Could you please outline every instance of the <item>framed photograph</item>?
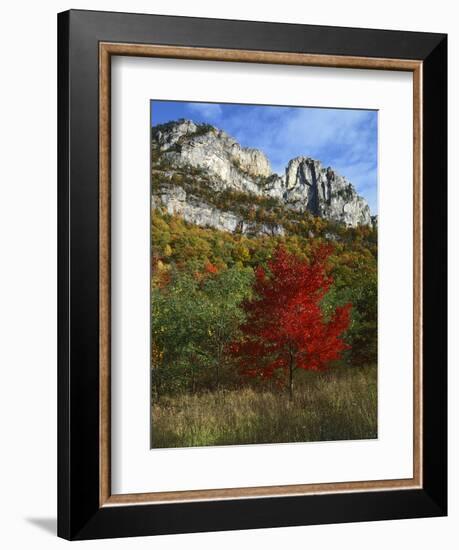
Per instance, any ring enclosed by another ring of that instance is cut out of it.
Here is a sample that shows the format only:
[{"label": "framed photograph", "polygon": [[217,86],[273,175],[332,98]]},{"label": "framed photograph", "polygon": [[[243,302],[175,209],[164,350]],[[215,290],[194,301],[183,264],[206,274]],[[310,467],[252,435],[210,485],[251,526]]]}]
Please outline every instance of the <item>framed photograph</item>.
[{"label": "framed photograph", "polygon": [[447,37],[437,34],[71,10],[58,15],[58,111],[59,280],[58,343],[59,470],[58,534],[68,540],[439,516],[447,514],[446,319]]}]

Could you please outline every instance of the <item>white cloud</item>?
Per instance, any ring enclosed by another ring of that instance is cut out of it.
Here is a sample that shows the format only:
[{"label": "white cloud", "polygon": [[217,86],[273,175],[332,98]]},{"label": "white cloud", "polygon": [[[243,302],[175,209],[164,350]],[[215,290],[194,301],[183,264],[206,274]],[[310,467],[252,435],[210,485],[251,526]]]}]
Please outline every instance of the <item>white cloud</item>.
[{"label": "white cloud", "polygon": [[222,112],[222,108],[220,104],[208,103],[189,103],[188,106],[190,110],[195,112],[202,117],[209,118],[213,118],[221,116]]}]

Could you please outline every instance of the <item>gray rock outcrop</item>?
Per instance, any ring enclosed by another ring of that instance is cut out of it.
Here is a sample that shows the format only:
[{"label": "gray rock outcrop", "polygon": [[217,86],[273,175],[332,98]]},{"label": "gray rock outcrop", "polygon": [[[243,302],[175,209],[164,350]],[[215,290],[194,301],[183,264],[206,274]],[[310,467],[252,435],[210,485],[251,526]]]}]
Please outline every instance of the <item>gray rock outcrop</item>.
[{"label": "gray rock outcrop", "polygon": [[[210,226],[223,230],[249,232],[252,225],[230,209],[224,211],[212,205],[168,179],[161,178],[161,162],[167,166],[169,172],[174,169],[183,173],[198,171],[204,179],[206,186],[217,193],[227,190],[247,194],[247,204],[251,203],[250,196],[275,200],[285,208],[300,213],[307,213],[353,227],[373,224],[370,209],[364,198],[358,195],[352,183],[329,167],[323,167],[320,161],[307,157],[298,157],[290,160],[283,175],[274,174],[264,153],[256,149],[242,147],[236,140],[221,130],[209,125],[197,124],[188,120],[181,120],[152,128],[152,146],[158,166],[154,165],[153,180],[153,206],[163,205],[168,212],[182,215],[186,221],[202,226]],[[258,232],[282,233],[284,228],[271,226],[258,228]]]},{"label": "gray rock outcrop", "polygon": [[152,195],[152,208],[163,207],[169,215],[180,215],[185,221],[201,227],[212,227],[224,231],[235,233],[248,234],[252,233],[270,235],[285,235],[284,229],[278,225],[256,224],[248,222],[242,217],[230,212],[219,209],[186,192],[182,187],[166,183],[160,186],[160,190],[156,193]]},{"label": "gray rock outcrop", "polygon": [[289,161],[285,175],[285,191],[283,196],[285,201],[291,208],[301,212],[308,211],[315,216],[344,223],[348,226],[367,225],[371,224],[371,215],[369,206],[364,199],[357,194],[352,184],[344,177],[333,171],[330,167],[324,168],[319,161],[306,157],[298,157]]}]

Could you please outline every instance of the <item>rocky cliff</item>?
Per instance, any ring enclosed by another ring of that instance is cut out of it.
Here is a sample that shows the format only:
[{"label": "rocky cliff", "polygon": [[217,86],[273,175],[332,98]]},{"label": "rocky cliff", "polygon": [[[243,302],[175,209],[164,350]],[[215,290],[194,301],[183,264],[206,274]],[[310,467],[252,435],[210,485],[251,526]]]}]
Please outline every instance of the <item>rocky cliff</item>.
[{"label": "rocky cliff", "polygon": [[[354,227],[358,225],[370,225],[372,221],[369,207],[365,200],[357,194],[352,184],[329,167],[323,167],[320,161],[307,157],[300,157],[290,160],[283,175],[274,174],[264,153],[256,149],[242,147],[236,140],[221,130],[207,124],[197,124],[188,120],[181,120],[154,127],[152,131],[152,206],[164,206],[168,212],[182,215],[185,220],[198,225],[215,227],[222,230],[274,234],[283,234],[284,228],[276,222],[274,214],[280,211],[290,211],[297,220],[303,215],[310,215]],[[257,215],[262,208],[264,217]],[[271,223],[262,223],[265,218]]]}]

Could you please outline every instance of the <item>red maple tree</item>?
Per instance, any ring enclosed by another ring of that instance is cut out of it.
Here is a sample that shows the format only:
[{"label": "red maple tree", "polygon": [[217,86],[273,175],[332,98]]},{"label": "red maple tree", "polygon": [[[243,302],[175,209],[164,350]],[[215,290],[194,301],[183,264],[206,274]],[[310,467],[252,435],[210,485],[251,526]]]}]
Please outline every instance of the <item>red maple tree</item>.
[{"label": "red maple tree", "polygon": [[336,308],[332,314],[326,317],[321,307],[321,301],[332,283],[332,278],[327,273],[326,264],[331,251],[331,246],[321,246],[315,250],[310,262],[303,260],[279,247],[272,258],[268,263],[269,273],[259,266],[256,271],[256,279],[254,285],[255,298],[245,303],[246,321],[242,327],[243,337],[233,350],[240,360],[242,373],[249,376],[259,376],[263,378],[269,378],[280,371],[284,373],[283,379],[288,384],[290,399],[293,399],[294,374],[297,369],[314,370],[323,370],[331,361],[339,359],[343,351],[348,347],[341,337],[349,326],[351,304]]}]

